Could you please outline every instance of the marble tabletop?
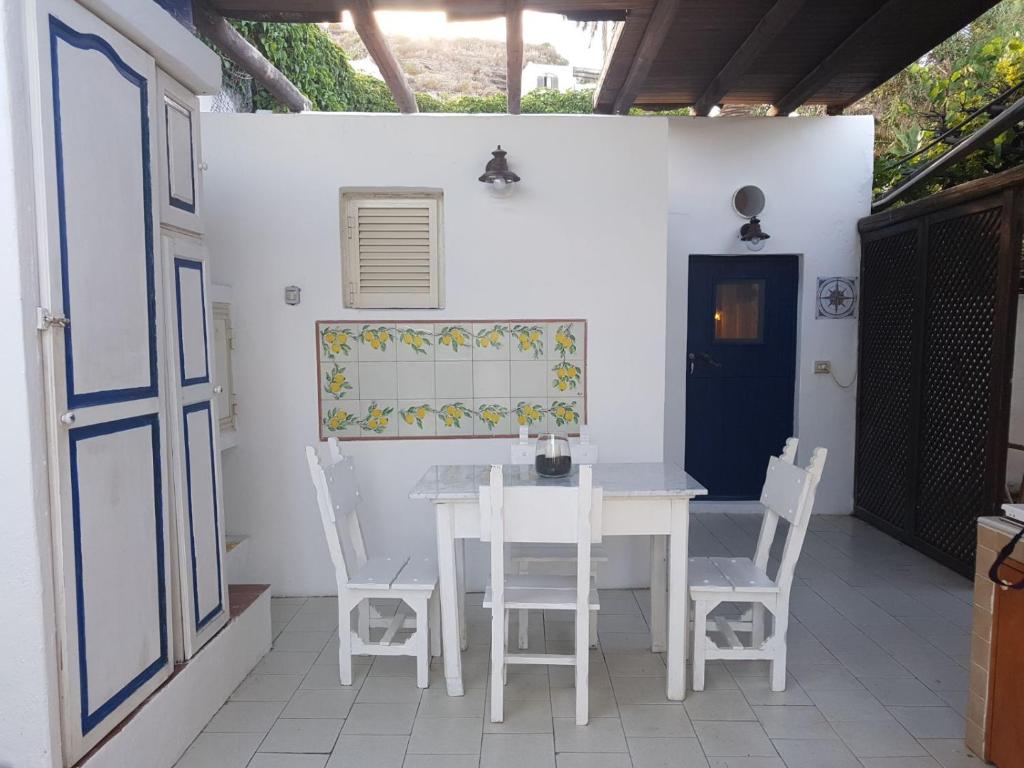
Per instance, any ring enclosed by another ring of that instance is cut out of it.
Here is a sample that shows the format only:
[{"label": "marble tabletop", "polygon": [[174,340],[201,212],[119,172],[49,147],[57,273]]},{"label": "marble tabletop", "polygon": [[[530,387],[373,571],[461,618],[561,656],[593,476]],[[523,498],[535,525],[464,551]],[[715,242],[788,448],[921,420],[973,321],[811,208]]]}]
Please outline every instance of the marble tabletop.
[{"label": "marble tabletop", "polygon": [[[598,463],[593,466],[593,485],[603,489],[605,498],[626,497],[663,497],[690,498],[707,494],[707,489],[677,465],[672,463]],[[437,465],[429,468],[409,494],[411,499],[423,499],[435,502],[474,500],[478,498],[480,486],[488,484],[490,465]],[[578,468],[574,467],[568,476],[557,478],[547,478],[539,476],[532,465],[505,465],[503,469],[504,483],[510,486],[533,485],[561,487],[578,485]]]}]

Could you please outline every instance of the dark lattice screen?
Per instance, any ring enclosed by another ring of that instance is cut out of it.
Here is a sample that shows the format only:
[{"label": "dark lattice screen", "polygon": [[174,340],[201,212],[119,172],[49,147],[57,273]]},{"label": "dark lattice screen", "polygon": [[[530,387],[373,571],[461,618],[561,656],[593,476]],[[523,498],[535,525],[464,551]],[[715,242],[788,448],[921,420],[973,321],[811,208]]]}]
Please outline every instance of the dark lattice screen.
[{"label": "dark lattice screen", "polygon": [[887,524],[900,528],[907,525],[912,502],[911,441],[913,331],[914,327],[918,236],[914,227],[894,234],[866,241],[863,246],[860,318],[860,356],[871,365],[861,365],[857,430],[857,445],[872,445],[874,450],[857,451],[855,471],[857,504],[864,510]]},{"label": "dark lattice screen", "polygon": [[927,276],[926,327],[924,336],[920,488],[915,519],[915,534],[924,542],[963,562],[971,562],[974,554],[976,517],[992,513],[990,476],[986,470],[997,460],[988,453],[990,431],[1000,426],[992,423],[993,343],[1000,244],[1002,208],[995,208],[942,221],[930,227]]},{"label": "dark lattice screen", "polygon": [[856,513],[963,573],[972,573],[977,517],[997,512],[1005,475],[1009,383],[1020,252],[1019,230],[1014,224],[1022,195],[991,194],[987,197],[959,198],[944,209],[933,206],[917,218],[907,215],[868,227],[862,245],[859,388],[857,408],[855,505]]}]

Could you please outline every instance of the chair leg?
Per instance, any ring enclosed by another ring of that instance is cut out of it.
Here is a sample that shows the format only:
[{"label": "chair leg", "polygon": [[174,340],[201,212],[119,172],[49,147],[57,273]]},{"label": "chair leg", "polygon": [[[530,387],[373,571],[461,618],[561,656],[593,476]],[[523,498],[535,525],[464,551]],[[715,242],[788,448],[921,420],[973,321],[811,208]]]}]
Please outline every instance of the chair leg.
[{"label": "chair leg", "polygon": [[765,638],[765,609],[763,604],[759,603],[754,603],[751,609],[752,635],[752,647],[756,649],[760,647],[763,643]]},{"label": "chair leg", "polygon": [[427,688],[429,684],[429,647],[428,642],[429,628],[428,597],[418,596],[414,601],[413,608],[416,616],[415,643],[415,649],[417,673],[417,687],[422,688]]},{"label": "chair leg", "polygon": [[589,611],[589,648],[598,648],[598,611]]},{"label": "chair leg", "polygon": [[358,633],[361,640],[365,644],[370,642],[370,616],[371,610],[370,600],[367,599],[360,602],[357,609],[357,621]]},{"label": "chair leg", "polygon": [[[589,675],[590,641],[589,637],[590,625],[590,619],[577,613],[575,619],[575,683],[576,693],[575,720],[577,725],[586,725],[589,720]],[[593,614],[592,610],[587,612]]]},{"label": "chair leg", "polygon": [[491,722],[503,722],[504,671],[505,665],[504,647],[505,643],[504,611],[492,608],[491,635]]},{"label": "chair leg", "polygon": [[773,645],[773,656],[770,662],[770,674],[771,690],[775,692],[784,691],[786,687],[787,643],[786,633],[787,635],[789,615],[788,607],[778,606],[773,614],[773,633],[770,641]]},{"label": "chair leg", "polygon": [[[521,608],[518,612],[518,649],[523,650],[528,649],[529,643],[529,611]],[[519,575],[526,575],[529,569],[527,562],[519,561],[517,571]]]},{"label": "chair leg", "polygon": [[438,657],[442,656],[441,631],[441,619],[440,598],[436,589],[431,595],[428,602],[429,616],[429,626],[431,650],[431,656]]},{"label": "chair leg", "polygon": [[706,601],[696,600],[693,607],[694,625],[693,648],[693,664],[692,669],[693,679],[692,686],[694,691],[703,691],[705,682],[705,671],[707,640],[707,621],[708,605]]},{"label": "chair leg", "polygon": [[[504,620],[504,632],[503,655],[503,659],[508,655],[509,644],[510,624],[509,619],[510,615],[510,611],[506,610]],[[508,677],[508,665],[503,661],[503,673],[502,679],[503,685],[507,685]]]},{"label": "chair leg", "polygon": [[339,676],[340,684],[346,686],[352,685],[352,649],[351,606],[346,586],[341,586],[339,590]]},{"label": "chair leg", "polygon": [[465,591],[465,539],[458,539],[455,546],[456,560],[456,580],[460,646],[461,650],[466,650],[468,646],[468,636],[466,622]]}]

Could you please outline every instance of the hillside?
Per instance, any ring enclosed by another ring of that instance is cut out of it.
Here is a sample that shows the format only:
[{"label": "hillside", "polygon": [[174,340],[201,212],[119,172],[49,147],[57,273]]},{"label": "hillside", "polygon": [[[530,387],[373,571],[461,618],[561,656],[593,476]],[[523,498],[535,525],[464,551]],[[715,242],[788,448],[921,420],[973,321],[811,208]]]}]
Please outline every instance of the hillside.
[{"label": "hillside", "polygon": [[[506,76],[506,52],[504,42],[471,38],[447,39],[412,39],[401,36],[389,36],[388,40],[409,81],[414,92],[441,96],[454,95],[486,96],[505,92]],[[368,54],[357,33],[343,30],[339,24],[332,24],[327,26],[331,37],[344,49],[350,60],[364,59]],[[524,60],[547,64],[568,64],[550,44],[525,44],[524,49]]]}]

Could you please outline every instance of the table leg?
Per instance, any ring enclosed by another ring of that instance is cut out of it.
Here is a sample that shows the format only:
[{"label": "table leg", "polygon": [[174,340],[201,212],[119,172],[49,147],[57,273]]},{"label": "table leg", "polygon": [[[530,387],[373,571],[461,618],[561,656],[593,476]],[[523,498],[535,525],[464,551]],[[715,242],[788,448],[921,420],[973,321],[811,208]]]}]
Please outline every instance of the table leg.
[{"label": "table leg", "polygon": [[656,535],[651,537],[651,570],[650,581],[651,619],[651,651],[657,653],[666,651],[666,626],[665,622],[667,573],[666,552],[667,541],[665,535]]},{"label": "table leg", "polygon": [[689,505],[688,499],[672,500],[669,545],[669,584],[668,607],[667,672],[666,695],[669,700],[684,700],[686,692],[686,661],[689,601],[687,592]]},{"label": "table leg", "polygon": [[468,647],[468,637],[466,624],[465,583],[465,539],[458,539],[455,543],[456,569],[457,595],[457,603],[459,615],[459,626],[460,648],[465,651]]},{"label": "table leg", "polygon": [[464,692],[462,679],[459,622],[458,594],[454,532],[453,527],[453,509],[451,505],[438,504],[435,506],[437,527],[438,567],[444,664],[448,695],[453,696],[462,696]]}]

